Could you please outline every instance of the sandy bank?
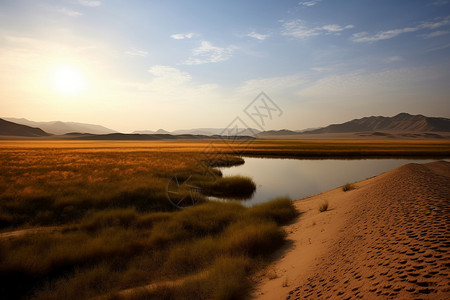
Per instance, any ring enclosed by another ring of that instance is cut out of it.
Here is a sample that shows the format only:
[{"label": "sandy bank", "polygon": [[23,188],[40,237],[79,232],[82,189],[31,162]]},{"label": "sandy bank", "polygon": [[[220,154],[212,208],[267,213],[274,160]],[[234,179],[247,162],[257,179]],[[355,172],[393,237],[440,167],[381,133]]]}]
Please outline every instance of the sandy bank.
[{"label": "sandy bank", "polygon": [[[435,162],[422,165],[416,164],[409,164],[379,176],[357,183],[355,190],[344,192],[340,188],[308,198],[296,201],[296,207],[303,213],[295,223],[285,227],[291,244],[279,254],[279,258],[261,274],[256,278],[259,283],[253,297],[259,299],[317,299],[398,298],[449,299],[450,292],[450,162]],[[317,207],[327,201],[329,205],[329,211],[320,213]]]}]

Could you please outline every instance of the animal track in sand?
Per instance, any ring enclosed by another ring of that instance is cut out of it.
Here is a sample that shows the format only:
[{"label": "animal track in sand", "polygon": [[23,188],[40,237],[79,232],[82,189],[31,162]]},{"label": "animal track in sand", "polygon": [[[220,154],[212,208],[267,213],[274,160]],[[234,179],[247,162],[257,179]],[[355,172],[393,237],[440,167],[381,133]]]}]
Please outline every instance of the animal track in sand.
[{"label": "animal track in sand", "polygon": [[[307,297],[331,299],[376,298],[393,298],[444,299],[450,294],[450,252],[450,163],[445,166],[448,177],[432,172],[434,165],[408,165],[394,171],[379,179],[370,190],[359,189],[355,192],[364,200],[355,205],[352,216],[341,231],[342,237],[335,243],[313,272],[308,283],[299,282],[291,294],[298,300]],[[321,282],[316,287],[312,287],[314,282]]]}]

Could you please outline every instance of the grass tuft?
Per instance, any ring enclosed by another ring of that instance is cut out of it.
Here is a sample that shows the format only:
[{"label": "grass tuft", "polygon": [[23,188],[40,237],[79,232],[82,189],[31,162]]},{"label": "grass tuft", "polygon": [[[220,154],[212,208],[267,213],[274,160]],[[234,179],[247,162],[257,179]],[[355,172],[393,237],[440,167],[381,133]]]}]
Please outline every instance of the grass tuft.
[{"label": "grass tuft", "polygon": [[329,205],[327,201],[323,203],[319,206],[319,211],[322,212],[324,212],[328,210],[328,207]]},{"label": "grass tuft", "polygon": [[217,179],[213,182],[204,182],[199,185],[203,194],[222,198],[245,199],[251,198],[256,189],[256,185],[251,178],[246,177],[242,176],[231,176]]},{"label": "grass tuft", "polygon": [[252,218],[258,218],[267,219],[275,222],[280,225],[285,224],[298,216],[298,212],[297,212],[291,199],[287,197],[281,197],[283,198],[278,198],[271,201],[253,206],[251,210],[248,210],[248,216]]},{"label": "grass tuft", "polygon": [[342,185],[342,190],[345,192],[352,190],[356,188],[354,184],[349,183],[345,184],[343,187]]}]

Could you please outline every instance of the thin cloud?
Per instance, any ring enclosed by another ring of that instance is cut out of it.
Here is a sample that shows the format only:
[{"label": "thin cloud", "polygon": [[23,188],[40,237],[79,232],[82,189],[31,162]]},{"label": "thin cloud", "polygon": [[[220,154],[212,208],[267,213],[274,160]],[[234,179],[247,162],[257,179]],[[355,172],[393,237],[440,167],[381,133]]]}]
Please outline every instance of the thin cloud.
[{"label": "thin cloud", "polygon": [[329,25],[325,25],[320,28],[323,30],[329,32],[339,32],[348,29],[354,28],[354,25],[350,25],[342,26],[336,24],[333,24]]},{"label": "thin cloud", "polygon": [[79,12],[71,9],[65,8],[54,8],[55,11],[68,16],[73,17],[77,17],[82,15],[83,14]]},{"label": "thin cloud", "polygon": [[419,25],[418,28],[419,29],[434,29],[450,24],[450,16],[439,21],[431,22],[425,22]]},{"label": "thin cloud", "polygon": [[156,65],[151,67],[148,71],[152,76],[151,80],[144,82],[129,82],[125,84],[125,86],[135,88],[138,90],[143,91],[150,92],[151,97],[156,100],[161,101],[162,98],[165,102],[196,101],[206,95],[206,99],[215,99],[220,95],[216,93],[219,87],[217,84],[204,84],[196,82],[189,73],[170,66]]},{"label": "thin cloud", "polygon": [[[424,87],[421,83],[423,83],[423,77],[436,82],[441,81],[449,75],[445,67],[439,68],[429,68],[408,68],[394,69],[378,72],[361,72],[361,71],[345,74],[333,75],[329,75],[318,80],[315,83],[306,85],[304,89],[300,90],[297,95],[303,99],[309,99],[310,101],[320,103],[321,109],[326,102],[331,107],[339,102],[338,107],[344,107],[351,103],[362,108],[369,106],[372,110],[379,108],[381,103],[390,105],[396,102],[400,105],[407,105],[414,101],[418,104],[425,106],[427,102],[420,100],[423,95],[443,97],[433,92],[433,86]],[[414,100],[411,99],[411,94],[420,93],[415,95]],[[393,98],[397,101],[391,102]],[[359,101],[364,98],[366,101]]]},{"label": "thin cloud", "polygon": [[440,50],[450,48],[450,43],[447,43],[447,44],[440,46],[428,49],[427,52],[437,51]]},{"label": "thin cloud", "polygon": [[261,34],[254,32],[252,32],[246,35],[249,37],[250,37],[260,40],[264,40],[268,38],[270,36],[267,34]]},{"label": "thin cloud", "polygon": [[403,60],[403,58],[399,56],[392,56],[388,57],[382,60],[385,61],[383,62],[389,63],[401,61]]},{"label": "thin cloud", "polygon": [[139,56],[144,57],[148,55],[148,52],[143,50],[136,49],[133,49],[129,50],[124,52],[124,53],[131,56]]},{"label": "thin cloud", "polygon": [[338,34],[343,31],[349,29],[354,28],[354,25],[349,25],[343,26],[336,24],[330,24],[321,26],[311,27],[306,26],[306,23],[302,20],[298,19],[289,21],[283,23],[283,28],[282,35],[287,36],[295,37],[296,38],[303,39],[324,34]]},{"label": "thin cloud", "polygon": [[191,80],[191,76],[188,72],[183,72],[175,68],[167,66],[157,65],[155,66],[154,66],[148,70],[155,78],[155,80],[163,80],[171,83],[171,85],[177,85],[185,83]]},{"label": "thin cloud", "polygon": [[400,35],[406,33],[414,32],[427,29],[434,29],[450,24],[450,17],[446,18],[438,21],[432,22],[425,22],[418,25],[414,27],[408,27],[397,29],[393,29],[379,32],[373,35],[366,32],[361,32],[353,34],[352,39],[355,42],[376,42],[382,40],[391,39]]},{"label": "thin cloud", "polygon": [[311,0],[309,1],[303,1],[299,2],[299,6],[300,5],[308,7],[314,6],[318,4],[318,3],[322,1],[320,0]]},{"label": "thin cloud", "polygon": [[194,33],[180,33],[178,34],[172,34],[170,37],[177,40],[185,39],[189,39],[193,37],[194,35]]},{"label": "thin cloud", "polygon": [[433,38],[439,36],[445,35],[450,33],[450,31],[446,30],[439,30],[441,31],[437,31],[426,34],[420,35],[423,37],[428,39],[429,38]]},{"label": "thin cloud", "polygon": [[194,49],[191,56],[187,60],[184,64],[191,65],[198,65],[208,63],[215,63],[225,61],[232,57],[232,54],[235,49],[235,46],[223,47],[225,48],[214,46],[210,42],[206,41],[202,41],[199,47]]},{"label": "thin cloud", "polygon": [[83,0],[79,0],[78,3],[84,6],[93,7],[97,7],[103,4],[102,3],[101,1],[95,1]]},{"label": "thin cloud", "polygon": [[436,6],[439,6],[448,4],[450,2],[447,0],[437,0],[436,2],[435,0],[432,4]]},{"label": "thin cloud", "polygon": [[286,89],[298,88],[309,82],[308,81],[303,74],[294,74],[293,75],[281,76],[277,77],[259,78],[248,80],[244,82],[242,86],[238,88],[238,93],[244,95],[253,95],[257,93],[262,90],[269,90],[276,93],[288,90]]},{"label": "thin cloud", "polygon": [[312,67],[311,70],[318,72],[320,72],[329,71],[330,69],[331,68],[323,67]]}]

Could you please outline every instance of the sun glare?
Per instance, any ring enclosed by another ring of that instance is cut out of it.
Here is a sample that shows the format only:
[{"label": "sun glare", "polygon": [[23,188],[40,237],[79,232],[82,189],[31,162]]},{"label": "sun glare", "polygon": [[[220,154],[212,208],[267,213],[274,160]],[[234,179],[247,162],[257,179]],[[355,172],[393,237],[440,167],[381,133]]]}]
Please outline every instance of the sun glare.
[{"label": "sun glare", "polygon": [[85,84],[85,80],[82,73],[76,68],[72,66],[60,66],[54,70],[52,78],[52,84],[54,89],[59,92],[63,94],[71,94],[79,92],[84,88]]}]

